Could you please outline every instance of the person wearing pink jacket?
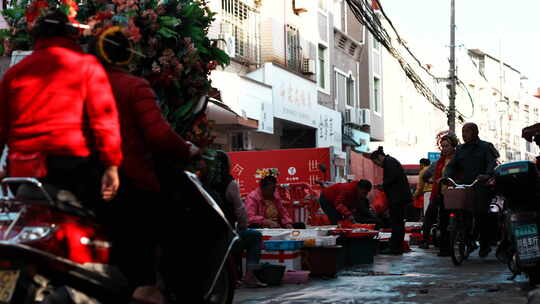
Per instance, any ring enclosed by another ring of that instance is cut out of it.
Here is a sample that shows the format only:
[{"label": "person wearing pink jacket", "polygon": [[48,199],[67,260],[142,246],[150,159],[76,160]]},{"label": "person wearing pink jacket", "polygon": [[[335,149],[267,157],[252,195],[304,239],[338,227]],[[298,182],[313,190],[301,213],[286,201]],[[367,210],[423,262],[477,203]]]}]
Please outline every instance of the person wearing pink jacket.
[{"label": "person wearing pink jacket", "polygon": [[286,209],[284,208],[283,203],[276,190],[277,180],[274,176],[268,175],[260,181],[260,187],[254,190],[246,197],[245,202],[248,215],[248,220],[250,227],[269,228],[292,228],[292,220]]}]

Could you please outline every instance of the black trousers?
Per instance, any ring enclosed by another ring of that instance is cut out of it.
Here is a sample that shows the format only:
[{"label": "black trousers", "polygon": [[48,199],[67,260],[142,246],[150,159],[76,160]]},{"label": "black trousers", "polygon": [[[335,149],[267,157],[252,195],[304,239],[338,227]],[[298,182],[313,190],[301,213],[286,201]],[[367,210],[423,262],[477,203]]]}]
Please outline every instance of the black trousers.
[{"label": "black trousers", "polygon": [[432,226],[437,222],[439,211],[440,205],[438,205],[436,200],[434,200],[430,202],[426,210],[426,212],[424,216],[423,227],[422,225],[423,238],[425,242],[429,241],[430,234]]},{"label": "black trousers", "polygon": [[97,159],[90,157],[58,156],[51,155],[47,157],[47,176],[41,180],[45,183],[50,184],[61,190],[67,190],[71,192],[82,202],[85,207],[95,210],[99,208],[100,203],[102,202],[100,190],[101,188],[101,177],[104,170]]},{"label": "black trousers", "polygon": [[156,280],[156,261],[157,239],[160,232],[157,226],[159,211],[159,206],[163,203],[158,193],[138,187],[127,177],[121,175],[121,185],[117,195],[112,201],[107,203],[101,210],[101,217],[106,219],[106,227],[113,243],[111,254],[111,262],[118,267],[126,277],[131,288],[139,286],[155,284]]},{"label": "black trousers", "polygon": [[475,227],[475,233],[479,235],[480,243],[481,247],[489,247],[491,243],[494,239],[496,234],[497,228],[497,224],[495,220],[489,215],[489,206],[492,196],[490,192],[487,188],[482,186],[475,187],[475,207],[474,211]]},{"label": "black trousers", "polygon": [[403,247],[403,243],[405,235],[405,216],[406,206],[411,202],[390,202],[389,207],[390,218],[391,224],[392,234],[390,240],[390,250],[393,252],[402,252]]},{"label": "black trousers", "polygon": [[332,203],[322,195],[321,195],[319,199],[319,201],[321,208],[328,217],[330,221],[331,225],[337,225],[339,221],[343,220],[343,216],[340,214]]},{"label": "black trousers", "polygon": [[429,239],[432,226],[438,221],[441,235],[440,240],[440,251],[445,251],[450,250],[450,239],[448,230],[449,222],[449,217],[450,213],[444,208],[443,201],[443,197],[440,193],[434,200],[430,202],[425,214],[423,226],[423,237],[425,241],[428,241]]}]

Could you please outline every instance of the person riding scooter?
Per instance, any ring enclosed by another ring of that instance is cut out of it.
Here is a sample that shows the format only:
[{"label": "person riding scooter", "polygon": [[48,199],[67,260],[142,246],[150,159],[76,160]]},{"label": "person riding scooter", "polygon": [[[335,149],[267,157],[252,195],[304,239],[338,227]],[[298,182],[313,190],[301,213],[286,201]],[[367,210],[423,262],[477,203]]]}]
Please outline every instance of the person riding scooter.
[{"label": "person riding scooter", "polygon": [[76,29],[71,26],[63,9],[41,9],[45,14],[32,23],[31,34],[35,41],[33,53],[7,71],[0,85],[0,149],[7,145],[9,149],[7,172],[3,174],[12,177],[35,177],[60,189],[72,191],[87,208],[94,208],[101,199],[110,200],[115,196],[119,186],[118,167],[122,162],[121,140],[116,103],[104,69],[95,57],[84,53],[82,49],[75,41]]}]

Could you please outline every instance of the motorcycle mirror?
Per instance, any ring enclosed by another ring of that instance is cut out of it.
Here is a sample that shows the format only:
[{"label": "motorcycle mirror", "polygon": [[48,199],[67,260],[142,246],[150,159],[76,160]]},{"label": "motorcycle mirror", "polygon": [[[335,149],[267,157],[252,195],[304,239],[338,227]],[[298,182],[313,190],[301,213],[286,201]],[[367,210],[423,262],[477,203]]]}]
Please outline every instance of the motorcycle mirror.
[{"label": "motorcycle mirror", "polygon": [[495,205],[496,204],[492,204],[491,206],[490,204],[490,213],[499,213],[500,209],[499,206]]},{"label": "motorcycle mirror", "polygon": [[205,96],[200,97],[200,98],[197,103],[194,107],[193,110],[193,114],[196,115],[206,110],[206,108],[208,101],[208,96],[205,95]]}]

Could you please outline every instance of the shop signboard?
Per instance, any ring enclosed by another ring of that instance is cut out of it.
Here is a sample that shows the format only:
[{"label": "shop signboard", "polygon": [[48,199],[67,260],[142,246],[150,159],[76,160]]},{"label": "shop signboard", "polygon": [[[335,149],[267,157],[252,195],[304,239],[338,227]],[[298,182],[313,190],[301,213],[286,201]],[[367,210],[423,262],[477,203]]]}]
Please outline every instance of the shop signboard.
[{"label": "shop signboard", "polygon": [[333,147],[335,151],[342,151],[342,118],[341,113],[320,105],[315,105],[318,112],[317,139],[317,147]]},{"label": "shop signboard", "polygon": [[249,74],[248,77],[261,81],[268,85],[272,86],[273,106],[275,117],[304,125],[317,128],[319,119],[317,109],[318,104],[317,99],[317,88],[315,82],[304,78],[272,63],[265,63],[264,67]]},{"label": "shop signboard", "polygon": [[435,162],[441,157],[441,153],[439,152],[428,152],[428,158],[432,164],[433,163]]},{"label": "shop signboard", "polygon": [[331,168],[331,148],[309,148],[307,149],[291,149],[277,150],[255,151],[233,152],[228,153],[231,160],[231,173],[240,186],[240,191],[242,195],[246,195],[250,192],[258,187],[258,183],[264,176],[266,171],[270,170],[279,172],[277,178],[279,184],[306,183],[312,185],[318,180],[331,180],[330,172],[326,172],[327,176],[319,170],[319,165],[323,164],[327,168]]},{"label": "shop signboard", "polygon": [[274,134],[274,127],[273,123],[274,117],[272,102],[272,98],[273,91],[271,87],[253,79],[228,72],[219,71],[215,71],[211,73],[212,85],[220,91],[222,101],[236,113],[242,117],[254,119],[258,121],[258,131],[270,134]]}]

